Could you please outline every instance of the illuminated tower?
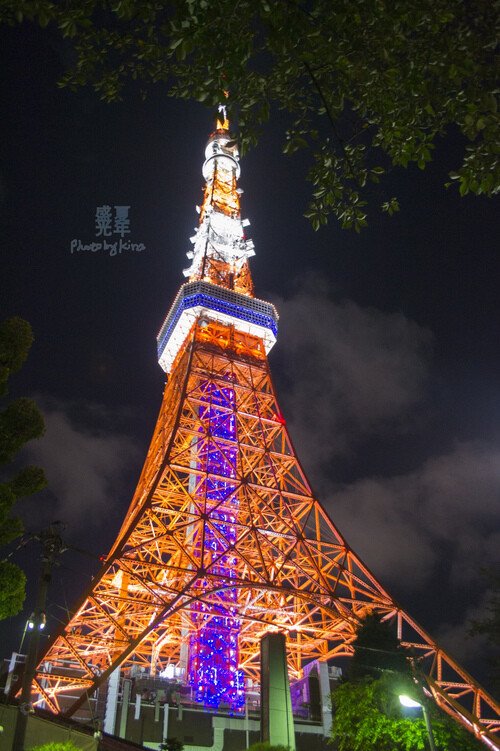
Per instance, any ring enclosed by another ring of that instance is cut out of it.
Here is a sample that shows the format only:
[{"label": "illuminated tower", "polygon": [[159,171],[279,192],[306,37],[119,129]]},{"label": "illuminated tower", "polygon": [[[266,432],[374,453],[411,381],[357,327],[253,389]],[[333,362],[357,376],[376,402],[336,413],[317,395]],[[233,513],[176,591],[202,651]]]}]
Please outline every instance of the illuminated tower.
[{"label": "illuminated tower", "polygon": [[119,675],[175,675],[182,678],[194,701],[214,710],[222,703],[238,712],[249,686],[258,687],[261,637],[272,631],[286,634],[290,681],[301,678],[308,663],[350,655],[358,619],[371,610],[393,624],[402,643],[412,646],[434,699],[493,748],[500,748],[500,706],[400,608],[349,547],[313,493],[294,450],[272,386],[267,354],[276,341],[278,317],[273,305],[254,297],[248,262],[254,251],[240,216],[238,181],[240,170],[237,148],[224,121],[209,138],[203,170],[206,186],[186,276],[158,336],[159,363],[168,375],[160,413],[137,489],[116,540],[102,568],[75,606],[71,619],[52,637],[40,663],[34,688],[35,702],[69,715],[80,712],[94,691],[105,682],[116,683]]}]

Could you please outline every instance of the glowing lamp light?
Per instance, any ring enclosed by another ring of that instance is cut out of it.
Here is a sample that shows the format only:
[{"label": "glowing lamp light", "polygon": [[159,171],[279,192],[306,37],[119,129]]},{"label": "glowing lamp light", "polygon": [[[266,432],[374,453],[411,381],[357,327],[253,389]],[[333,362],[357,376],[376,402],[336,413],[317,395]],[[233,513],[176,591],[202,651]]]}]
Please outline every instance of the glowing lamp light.
[{"label": "glowing lamp light", "polygon": [[[45,613],[41,613],[40,617],[40,621],[38,625],[38,629],[42,631],[45,627],[46,623],[46,618]],[[32,631],[35,627],[35,617],[34,612],[30,617],[27,623],[27,628]]]},{"label": "glowing lamp light", "polygon": [[399,697],[400,703],[404,706],[409,708],[413,708],[422,707],[422,704],[413,699],[407,695],[400,695]]},{"label": "glowing lamp light", "polygon": [[429,742],[430,751],[436,751],[434,736],[432,726],[430,715],[425,703],[423,702],[419,702],[407,695],[400,695],[399,698],[401,704],[406,707],[411,708],[421,708],[423,713],[425,723]]}]

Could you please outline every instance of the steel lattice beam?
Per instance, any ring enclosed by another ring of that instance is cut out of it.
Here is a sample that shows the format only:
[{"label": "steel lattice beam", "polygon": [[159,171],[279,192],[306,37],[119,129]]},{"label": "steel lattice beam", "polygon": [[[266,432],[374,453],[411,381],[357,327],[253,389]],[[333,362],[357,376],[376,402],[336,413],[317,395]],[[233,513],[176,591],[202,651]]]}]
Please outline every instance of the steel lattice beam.
[{"label": "steel lattice beam", "polygon": [[[234,590],[235,613],[241,626],[239,636],[240,664],[245,676],[259,682],[259,638],[269,629],[287,631],[291,675],[298,678],[308,661],[351,654],[357,621],[366,611],[376,611],[396,626],[403,644],[411,645],[423,668],[436,701],[454,716],[499,747],[500,711],[494,700],[399,607],[344,540],[312,492],[292,446],[277,403],[265,357],[246,352],[245,359],[218,345],[220,326],[193,330],[191,341],[167,387],[154,436],[139,484],[125,523],[105,565],[82,598],[75,614],[48,647],[36,676],[45,700],[70,715],[84,700],[79,697],[69,708],[64,697],[90,693],[119,665],[150,665],[152,653],[160,666],[178,662],[186,635],[195,629],[200,605],[210,613],[225,613],[229,605],[224,593]],[[198,412],[208,383],[223,387],[230,381],[235,403],[226,412],[235,416],[237,427],[233,441],[214,438]],[[209,447],[222,455],[237,455],[228,496],[211,502],[205,488],[221,478],[205,470],[194,460]],[[234,506],[235,497],[239,508],[234,540],[226,539],[216,514]],[[229,578],[220,575],[220,559],[229,556],[234,560],[234,574]],[[217,554],[203,544],[208,530],[217,537]]]}]

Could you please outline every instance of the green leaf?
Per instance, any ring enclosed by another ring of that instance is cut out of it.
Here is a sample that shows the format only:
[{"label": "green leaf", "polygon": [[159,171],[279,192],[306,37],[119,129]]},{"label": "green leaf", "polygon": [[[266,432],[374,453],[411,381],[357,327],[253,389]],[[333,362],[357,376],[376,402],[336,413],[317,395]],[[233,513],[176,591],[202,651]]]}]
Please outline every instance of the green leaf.
[{"label": "green leaf", "polygon": [[117,101],[129,77],[139,81],[146,92],[152,82],[161,81],[171,96],[204,102],[209,107],[219,100],[221,77],[224,72],[233,107],[238,109],[244,128],[242,151],[259,141],[257,126],[271,116],[270,102],[285,113],[294,125],[282,150],[289,154],[309,146],[313,165],[310,178],[315,190],[331,191],[336,201],[323,205],[325,216],[335,215],[344,226],[353,221],[351,190],[357,187],[363,196],[370,181],[376,183],[386,170],[371,166],[388,160],[397,167],[414,162],[422,169],[431,158],[432,144],[449,128],[458,127],[470,141],[471,152],[464,151],[460,168],[469,174],[466,184],[459,178],[460,193],[475,192],[490,195],[500,190],[498,159],[497,79],[493,66],[497,18],[496,2],[481,2],[481,13],[471,13],[465,0],[385,2],[335,3],[334,11],[326,0],[310,4],[239,1],[236,8],[233,0],[186,0],[168,5],[142,0],[112,0],[111,10],[94,17],[95,2],[54,3],[49,0],[14,4],[13,16],[19,22],[31,13],[41,25],[55,17],[61,34],[73,40],[77,63],[63,76],[62,85],[74,88],[90,84],[104,100]]}]

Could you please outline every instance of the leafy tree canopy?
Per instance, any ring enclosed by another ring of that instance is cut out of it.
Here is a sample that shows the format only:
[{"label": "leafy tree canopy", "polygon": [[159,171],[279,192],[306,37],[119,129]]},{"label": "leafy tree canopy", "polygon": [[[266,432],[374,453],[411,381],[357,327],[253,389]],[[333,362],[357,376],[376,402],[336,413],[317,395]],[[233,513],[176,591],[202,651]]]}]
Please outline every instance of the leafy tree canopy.
[{"label": "leafy tree canopy", "polygon": [[[104,100],[118,100],[128,79],[137,79],[146,84],[165,81],[169,95],[196,100],[215,108],[229,91],[228,112],[231,122],[237,116],[243,149],[256,142],[261,128],[275,106],[291,115],[283,151],[289,153],[309,147],[312,159],[309,177],[313,184],[313,198],[307,213],[316,229],[334,213],[345,227],[359,229],[366,224],[367,185],[378,180],[393,165],[426,167],[438,138],[453,126],[465,136],[463,159],[451,176],[463,196],[469,192],[491,196],[500,189],[498,92],[499,64],[497,55],[499,0],[282,0],[172,0],[167,3],[148,0],[70,0],[60,4],[48,0],[5,0],[0,19],[13,24],[27,18],[45,25],[52,23],[74,44],[76,62],[60,84],[74,87],[91,84]],[[386,196],[381,208],[390,213],[398,209],[397,200]]]},{"label": "leafy tree canopy", "polygon": [[31,747],[30,751],[80,751],[72,742],[68,741],[66,742],[48,742],[40,746]]},{"label": "leafy tree canopy", "polygon": [[[335,691],[332,697],[334,712],[332,730],[332,736],[338,745],[339,751],[411,751],[428,748],[428,738],[425,723],[422,717],[417,714],[421,710],[412,710],[414,716],[405,716],[399,701],[400,684],[390,672],[377,679],[366,676],[356,681],[343,683]],[[436,745],[439,751],[472,751],[484,748],[482,744],[433,704],[429,708]]]},{"label": "leafy tree canopy", "polygon": [[349,680],[355,680],[367,676],[379,679],[382,673],[389,672],[411,678],[412,671],[408,651],[401,646],[400,642],[390,626],[376,613],[369,613],[361,622],[356,633],[356,639],[354,643],[354,653],[349,665]]},{"label": "leafy tree canopy", "polygon": [[33,337],[31,326],[25,321],[17,317],[4,321],[0,326],[0,397],[6,396],[8,391],[7,384],[10,375],[20,370],[27,357],[30,348],[33,342]]},{"label": "leafy tree canopy", "polygon": [[[40,437],[44,431],[43,417],[32,400],[22,397],[11,401],[0,414],[0,466],[9,464],[17,453],[27,441]],[[33,494],[45,486],[46,480],[44,471],[37,467],[29,466],[21,469],[7,479],[0,482],[0,545],[7,544],[22,534],[24,525],[19,517],[11,515],[12,508],[18,499]],[[7,382],[10,375],[19,370],[26,358],[33,339],[31,325],[18,317],[0,323],[0,396],[6,397],[8,391]],[[21,609],[25,595],[25,576],[19,567],[4,559],[0,561],[0,619],[14,615]]]},{"label": "leafy tree canopy", "polygon": [[[399,700],[400,695],[406,693],[420,701],[427,701],[421,688],[416,681],[408,651],[401,646],[390,625],[381,619],[377,613],[367,614],[359,625],[352,658],[347,680],[339,685],[332,694],[333,717],[332,738],[338,745],[339,751],[409,751],[428,748],[426,724],[419,710],[412,710],[411,716],[405,715]],[[432,702],[428,700],[427,705],[430,714],[437,748],[441,751],[473,751],[484,746]]]},{"label": "leafy tree canopy", "polygon": [[166,738],[163,743],[160,744],[160,751],[183,751],[184,747],[183,743],[175,737],[171,738]]}]

